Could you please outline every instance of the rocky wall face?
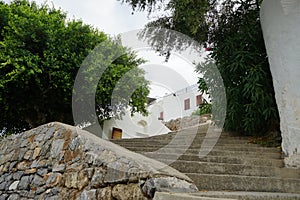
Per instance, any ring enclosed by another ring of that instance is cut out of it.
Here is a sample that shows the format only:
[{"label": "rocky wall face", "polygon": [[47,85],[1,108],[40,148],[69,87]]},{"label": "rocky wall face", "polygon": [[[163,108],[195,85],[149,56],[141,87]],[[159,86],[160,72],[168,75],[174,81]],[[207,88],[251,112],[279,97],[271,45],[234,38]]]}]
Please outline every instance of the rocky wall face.
[{"label": "rocky wall face", "polygon": [[188,177],[169,167],[163,164],[127,150],[123,148],[97,137],[88,132],[77,129],[74,127],[58,123],[51,123],[20,134],[7,137],[0,140],[0,199],[80,199],[147,199],[151,199],[157,191],[190,192],[196,192],[197,188]]},{"label": "rocky wall face", "polygon": [[300,82],[300,41],[299,37],[300,33],[300,28],[299,24],[300,18],[300,5],[299,0],[264,0],[261,10],[261,19],[263,32],[271,70],[274,85],[276,101],[278,106],[280,118],[280,123],[282,135],[282,147],[285,154],[285,163],[287,167],[296,167],[300,168],[300,92],[299,88]]},{"label": "rocky wall face", "polygon": [[175,131],[199,125],[200,124],[206,123],[207,121],[211,119],[211,115],[209,114],[204,114],[206,115],[198,116],[188,116],[181,118],[173,119],[167,122],[165,122],[165,126],[169,128],[171,131]]}]

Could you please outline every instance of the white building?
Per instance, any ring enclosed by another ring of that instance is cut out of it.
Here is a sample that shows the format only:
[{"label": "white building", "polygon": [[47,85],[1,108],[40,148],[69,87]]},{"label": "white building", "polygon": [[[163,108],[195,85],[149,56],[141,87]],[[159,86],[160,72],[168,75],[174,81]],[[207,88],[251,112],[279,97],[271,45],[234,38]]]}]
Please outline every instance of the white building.
[{"label": "white building", "polygon": [[126,112],[125,116],[123,116],[122,120],[112,119],[104,122],[102,138],[106,139],[119,138],[138,138],[147,137],[169,133],[170,131],[163,123],[163,121],[168,121],[172,119],[182,118],[182,117],[191,115],[193,111],[195,111],[203,101],[203,98],[200,92],[199,93],[197,84],[193,85],[162,97],[151,102],[148,106],[149,116],[146,117],[139,114],[135,114],[134,116],[131,116],[130,111]]},{"label": "white building", "polygon": [[[142,116],[141,114],[137,113],[131,117],[131,113],[129,109],[122,118],[122,120],[115,119],[111,119],[104,122],[102,138],[107,139],[111,139],[116,138],[114,139],[127,138],[142,138],[147,137],[164,134],[171,132],[157,117],[150,114],[148,115],[150,116]],[[117,133],[117,135],[114,134]]]},{"label": "white building", "polygon": [[204,94],[204,98],[202,95],[198,90],[198,85],[196,84],[191,86],[190,86],[158,99],[149,106],[149,110],[151,113],[151,115],[157,116],[160,120],[167,121],[174,119],[181,118],[186,116],[190,116],[194,111],[198,109],[199,105],[203,102],[203,98],[208,99]]}]

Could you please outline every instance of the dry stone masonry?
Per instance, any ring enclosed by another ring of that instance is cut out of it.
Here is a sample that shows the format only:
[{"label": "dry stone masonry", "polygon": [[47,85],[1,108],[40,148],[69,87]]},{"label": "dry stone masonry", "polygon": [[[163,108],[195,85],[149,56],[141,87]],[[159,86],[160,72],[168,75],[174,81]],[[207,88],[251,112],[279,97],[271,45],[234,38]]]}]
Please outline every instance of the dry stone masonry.
[{"label": "dry stone masonry", "polygon": [[196,192],[197,188],[188,177],[182,174],[174,169],[156,161],[130,151],[95,136],[88,132],[60,123],[51,123],[20,134],[2,138],[0,142],[0,199],[49,199],[102,199],[106,200],[115,199],[119,200],[140,199],[152,199],[156,192]]},{"label": "dry stone masonry", "polygon": [[202,124],[210,121],[211,117],[211,115],[209,114],[204,114],[206,115],[198,116],[186,116],[182,118],[173,119],[167,122],[165,122],[165,126],[169,128],[172,131],[177,131],[182,129],[191,127],[196,126],[197,126],[200,124]]}]

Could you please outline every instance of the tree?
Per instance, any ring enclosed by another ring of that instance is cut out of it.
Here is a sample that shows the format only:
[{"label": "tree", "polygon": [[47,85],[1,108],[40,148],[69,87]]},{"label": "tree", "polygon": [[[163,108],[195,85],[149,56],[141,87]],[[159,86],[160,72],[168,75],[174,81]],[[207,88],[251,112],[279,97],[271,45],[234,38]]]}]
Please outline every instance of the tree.
[{"label": "tree", "polygon": [[[104,113],[98,112],[100,120],[108,119],[118,113],[114,109],[107,110],[111,103],[110,98],[114,87],[125,72],[135,69],[137,73],[133,77],[142,80],[142,85],[130,97],[128,105],[132,106],[132,112],[137,112],[146,113],[145,106],[147,96],[149,92],[148,83],[144,78],[144,72],[138,69],[138,65],[144,62],[142,59],[138,59],[135,54],[101,32],[79,21],[74,20],[70,21],[66,19],[66,14],[59,10],[49,7],[45,5],[39,6],[34,2],[31,3],[25,0],[17,0],[7,4],[0,1],[0,99],[0,109],[1,115],[0,122],[0,126],[5,127],[8,132],[15,132],[26,129],[33,128],[41,124],[52,121],[60,121],[66,123],[73,124],[72,111],[72,91],[76,75],[85,57],[100,43],[116,44],[119,50],[122,50],[123,54],[112,62],[107,69],[105,74],[97,85],[96,110],[106,110]],[[127,88],[123,88],[125,94]]]},{"label": "tree", "polygon": [[[189,36],[200,43],[210,51],[210,56],[214,61],[218,68],[223,78],[227,97],[227,114],[225,124],[225,129],[229,130],[238,131],[245,134],[264,134],[271,131],[279,131],[279,119],[272,79],[260,24],[259,11],[262,0],[203,0],[199,1],[189,0],[171,0],[167,2],[159,0],[123,0],[122,3],[127,3],[131,5],[134,10],[147,10],[152,13],[154,9],[163,9],[167,14],[160,16],[154,21],[149,24],[148,27],[160,27],[167,28],[181,32]],[[153,41],[154,46],[160,51],[165,52],[173,48],[182,48],[182,45],[173,45],[185,43],[179,38],[172,38],[172,42]],[[212,63],[208,61],[197,66],[197,72],[204,74],[204,78],[199,80],[200,86],[200,90],[206,89],[203,82],[212,82],[209,72],[208,66]],[[171,39],[166,37],[157,37],[166,40]],[[167,47],[160,45],[165,43]]]}]

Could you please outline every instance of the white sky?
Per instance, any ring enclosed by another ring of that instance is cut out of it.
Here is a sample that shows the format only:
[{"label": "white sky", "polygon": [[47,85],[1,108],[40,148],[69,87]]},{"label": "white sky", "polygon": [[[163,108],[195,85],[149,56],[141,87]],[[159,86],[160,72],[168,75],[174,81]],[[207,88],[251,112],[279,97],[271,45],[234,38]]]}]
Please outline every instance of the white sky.
[{"label": "white sky", "polygon": [[[137,29],[141,29],[149,21],[147,12],[140,13],[142,12],[132,14],[131,8],[126,4],[122,4],[116,0],[72,0],[36,0],[37,4],[42,4],[46,2],[50,5],[54,5],[55,8],[59,8],[68,13],[68,18],[73,19],[81,19],[84,23],[89,24],[108,34],[113,35],[119,34]],[[153,67],[155,64],[156,69],[165,68],[169,68],[169,71],[175,71],[185,79],[188,85],[178,84],[175,86],[178,81],[175,77],[173,81],[169,73],[163,75],[173,83],[171,87],[162,83],[156,82],[151,85],[152,89],[150,95],[152,97],[160,97],[168,93],[174,92],[174,87],[179,90],[183,88],[196,83],[198,79],[198,75],[194,71],[194,67],[179,57],[177,56],[171,56],[169,63],[164,63],[164,58],[161,58],[152,52],[138,52],[138,54],[150,61],[146,64],[149,66],[144,68],[149,76],[153,78],[155,75],[153,71]],[[147,70],[152,64],[151,70],[147,72]],[[5,2],[10,2],[10,0],[5,0]],[[161,71],[157,71],[158,74]],[[150,82],[151,78],[149,78]]]}]

